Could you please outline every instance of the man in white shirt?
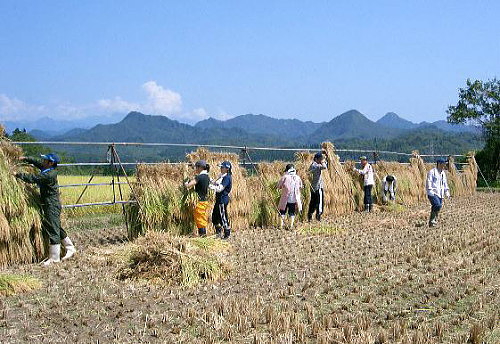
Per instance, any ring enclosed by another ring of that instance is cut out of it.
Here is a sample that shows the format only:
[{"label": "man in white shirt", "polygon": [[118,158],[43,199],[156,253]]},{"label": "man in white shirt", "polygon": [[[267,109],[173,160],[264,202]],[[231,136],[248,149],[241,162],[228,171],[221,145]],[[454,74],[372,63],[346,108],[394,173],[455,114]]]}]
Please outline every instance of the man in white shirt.
[{"label": "man in white shirt", "polygon": [[429,200],[431,204],[431,212],[429,222],[429,227],[433,227],[437,225],[437,220],[439,212],[441,210],[444,196],[450,198],[450,192],[445,172],[446,166],[447,161],[441,158],[436,160],[436,167],[430,170],[427,175],[426,184],[426,189]]},{"label": "man in white shirt", "polygon": [[354,168],[354,170],[364,177],[364,200],[365,212],[371,212],[372,208],[372,197],[371,193],[374,183],[375,185],[374,176],[374,172],[371,164],[369,164],[366,156],[360,156],[360,162],[363,169],[358,169]]}]

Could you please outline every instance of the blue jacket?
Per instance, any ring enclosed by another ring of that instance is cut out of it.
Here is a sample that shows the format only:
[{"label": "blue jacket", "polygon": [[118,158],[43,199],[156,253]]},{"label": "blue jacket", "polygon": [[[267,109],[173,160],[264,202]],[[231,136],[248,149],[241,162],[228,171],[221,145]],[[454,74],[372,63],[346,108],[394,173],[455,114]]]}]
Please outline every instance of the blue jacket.
[{"label": "blue jacket", "polygon": [[228,204],[230,199],[229,194],[231,192],[232,186],[232,178],[231,174],[228,173],[223,177],[221,181],[217,181],[217,184],[221,185],[223,187],[221,191],[217,192],[216,193],[216,197],[215,202],[219,204]]}]

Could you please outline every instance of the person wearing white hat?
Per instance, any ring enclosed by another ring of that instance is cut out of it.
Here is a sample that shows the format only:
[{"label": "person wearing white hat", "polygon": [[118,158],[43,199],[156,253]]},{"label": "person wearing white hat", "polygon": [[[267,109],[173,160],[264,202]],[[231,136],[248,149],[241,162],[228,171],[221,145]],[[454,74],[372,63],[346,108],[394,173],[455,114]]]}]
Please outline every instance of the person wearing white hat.
[{"label": "person wearing white hat", "polygon": [[303,186],[302,180],[297,174],[293,164],[288,164],[285,169],[285,173],[278,182],[278,187],[281,191],[281,195],[278,208],[280,213],[280,229],[283,229],[287,211],[290,218],[290,224],[289,229],[293,229],[296,212],[300,212],[302,209],[301,194],[300,190]]},{"label": "person wearing white hat", "polygon": [[369,164],[366,156],[360,156],[360,162],[363,169],[358,169],[354,168],[354,171],[358,173],[363,176],[364,194],[364,208],[365,212],[371,212],[372,208],[372,197],[371,192],[373,187],[375,183],[374,178],[374,171],[370,163]]}]

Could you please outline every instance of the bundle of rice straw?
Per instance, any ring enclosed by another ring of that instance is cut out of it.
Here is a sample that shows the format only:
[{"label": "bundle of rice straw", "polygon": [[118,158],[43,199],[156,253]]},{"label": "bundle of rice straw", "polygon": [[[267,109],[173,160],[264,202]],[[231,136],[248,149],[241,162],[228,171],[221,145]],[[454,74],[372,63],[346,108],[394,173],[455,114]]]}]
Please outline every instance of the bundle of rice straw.
[{"label": "bundle of rice straw", "polygon": [[[0,266],[5,266],[17,263],[27,263],[39,261],[44,257],[45,249],[41,231],[41,219],[39,205],[39,196],[35,188],[18,180],[13,176],[16,171],[15,163],[18,157],[22,155],[22,150],[18,147],[11,144],[3,135],[0,139],[0,194]],[[5,133],[4,128],[0,126],[0,132]]]},{"label": "bundle of rice straw", "polygon": [[[248,228],[249,224],[248,219],[250,199],[250,195],[246,185],[245,171],[240,167],[238,155],[226,153],[214,153],[200,147],[197,151],[187,155],[188,164],[176,165],[169,164],[151,165],[139,165],[137,169],[137,183],[134,189],[138,199],[138,205],[132,205],[128,207],[128,214],[130,222],[129,237],[134,238],[151,230],[156,231],[164,231],[175,234],[191,234],[195,228],[193,216],[193,209],[197,202],[197,197],[193,190],[186,190],[183,183],[194,176],[194,171],[192,167],[197,160],[205,159],[211,168],[209,175],[213,180],[221,173],[217,165],[226,160],[232,162],[232,171],[233,187],[230,195],[231,199],[228,209],[231,226],[235,230]],[[209,201],[213,203],[215,198],[214,192],[209,192]]]},{"label": "bundle of rice straw", "polygon": [[134,191],[137,198],[137,204],[131,204],[127,209],[130,224],[129,231],[129,238],[134,238],[149,231],[165,231],[174,234],[188,234],[192,233],[194,226],[194,221],[192,215],[192,210],[196,202],[196,195],[191,191],[186,190],[183,183],[188,177],[188,172],[187,165],[173,165],[168,163],[156,165],[139,165],[137,168],[137,181],[134,187]]},{"label": "bundle of rice straw", "polygon": [[[353,196],[354,192],[354,182],[350,175],[344,168],[340,162],[340,158],[335,152],[334,145],[330,142],[324,142],[321,146],[321,151],[326,152],[328,169],[323,171],[322,175],[324,186],[324,210],[325,214],[333,214],[338,215],[350,213],[355,209],[355,205]],[[314,153],[301,152],[296,155],[297,163],[297,170],[302,179],[307,181],[309,192],[305,205],[307,210],[310,197],[310,187],[311,175],[309,172],[309,168],[313,160]]]},{"label": "bundle of rice straw", "polygon": [[230,247],[229,242],[210,238],[189,238],[172,236],[166,233],[150,232],[143,237],[137,240],[134,244],[130,244],[124,247],[120,255],[125,256],[125,266],[121,267],[118,273],[119,279],[128,279],[143,280],[162,285],[178,285],[190,287],[207,280],[212,281],[222,278],[230,272],[231,266],[227,264]]},{"label": "bundle of rice straw", "polygon": [[[210,175],[211,179],[217,178],[220,174],[220,168],[217,166],[224,161],[230,161],[232,165],[232,189],[230,195],[230,202],[228,206],[228,214],[231,226],[233,230],[244,229],[248,228],[249,224],[248,213],[249,215],[249,206],[252,202],[252,190],[247,188],[246,171],[239,164],[239,157],[237,154],[224,152],[212,152],[204,148],[199,148],[195,151],[187,155],[187,160],[193,164],[199,160],[205,160],[210,166]],[[210,191],[211,200],[214,200],[214,193]]]},{"label": "bundle of rice straw", "polygon": [[450,190],[452,196],[465,196],[474,194],[476,189],[477,177],[478,168],[473,153],[469,152],[467,155],[467,164],[461,173],[458,171],[455,165],[454,159],[451,155],[448,159],[449,160],[447,177]]},{"label": "bundle of rice straw", "polygon": [[280,196],[280,192],[277,188],[278,182],[282,175],[286,165],[284,162],[272,162],[268,163],[259,163],[257,167],[257,175],[247,178],[247,184],[251,191],[252,201],[246,206],[250,207],[250,224],[254,227],[259,227],[263,228],[267,227],[276,226],[279,224],[279,214],[278,205]]}]

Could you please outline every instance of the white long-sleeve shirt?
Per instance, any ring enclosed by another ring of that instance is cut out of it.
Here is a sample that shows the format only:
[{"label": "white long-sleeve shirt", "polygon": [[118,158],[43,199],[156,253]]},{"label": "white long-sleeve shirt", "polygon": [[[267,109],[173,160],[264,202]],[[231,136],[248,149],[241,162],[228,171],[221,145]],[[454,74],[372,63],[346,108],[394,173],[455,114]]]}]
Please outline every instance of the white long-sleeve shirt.
[{"label": "white long-sleeve shirt", "polygon": [[428,172],[426,182],[426,188],[428,196],[437,196],[440,198],[444,198],[444,196],[450,197],[450,192],[449,187],[447,182],[447,178],[444,169],[440,173],[437,167],[435,167]]},{"label": "white long-sleeve shirt", "polygon": [[356,169],[356,171],[360,174],[364,176],[364,186],[374,185],[375,184],[374,177],[374,172],[372,167],[371,164],[367,163],[364,167],[363,169]]}]

